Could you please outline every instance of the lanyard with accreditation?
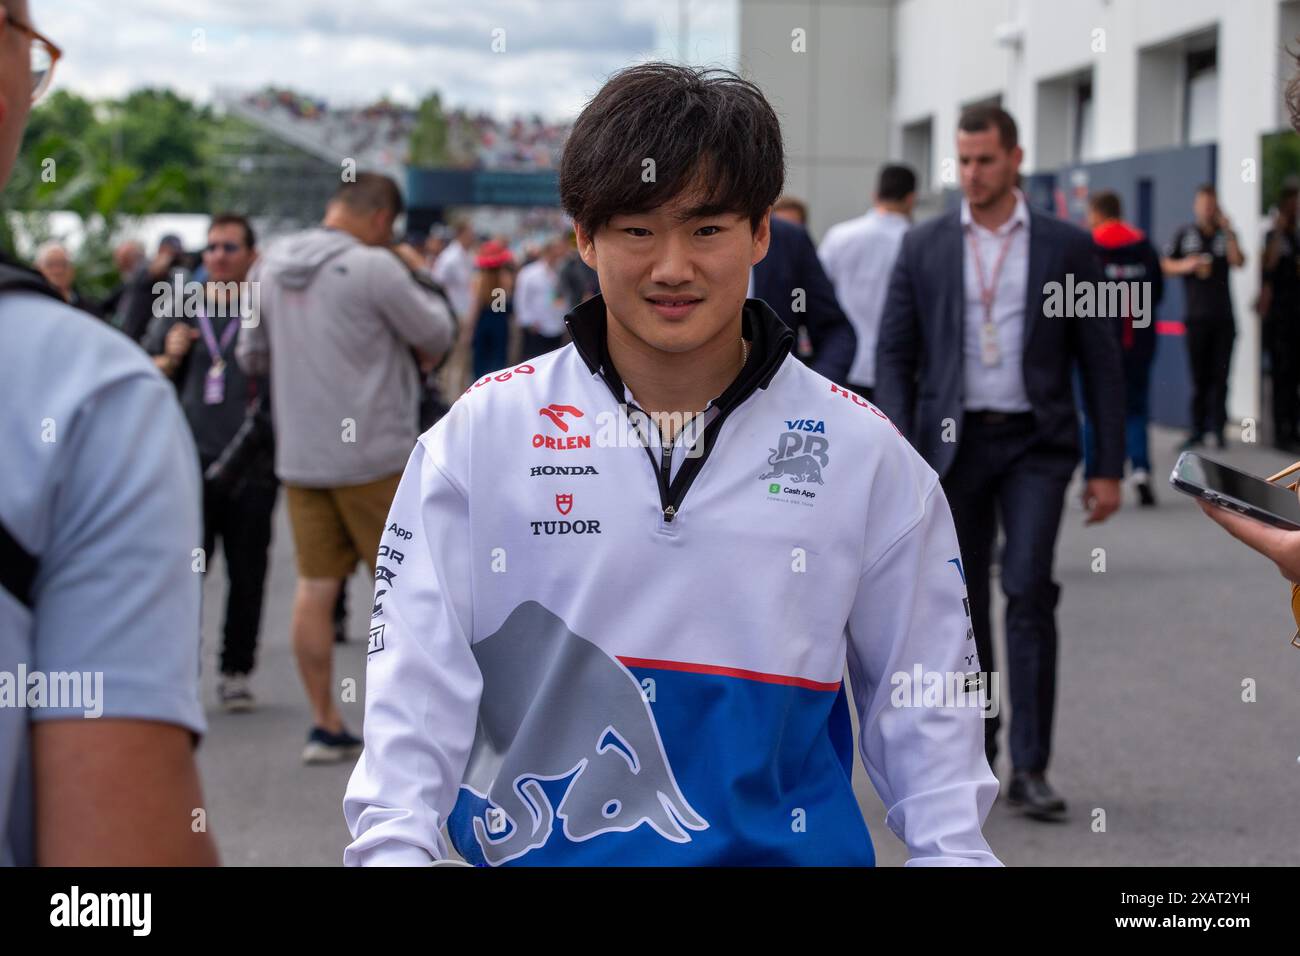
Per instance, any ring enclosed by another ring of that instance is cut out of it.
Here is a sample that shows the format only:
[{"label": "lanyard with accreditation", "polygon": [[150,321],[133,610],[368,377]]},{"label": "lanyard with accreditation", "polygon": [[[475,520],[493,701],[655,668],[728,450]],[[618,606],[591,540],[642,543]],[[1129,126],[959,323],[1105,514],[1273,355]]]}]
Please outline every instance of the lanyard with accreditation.
[{"label": "lanyard with accreditation", "polygon": [[980,242],[973,223],[968,230],[983,310],[983,319],[980,325],[979,340],[981,362],[986,367],[995,367],[1000,364],[1001,358],[993,312],[997,290],[1004,264],[1022,222],[1016,221],[1003,238],[990,281],[986,284],[980,252]]},{"label": "lanyard with accreditation", "polygon": [[202,308],[197,316],[201,333],[212,359],[212,363],[205,377],[203,399],[205,404],[222,404],[225,399],[225,379],[226,365],[224,355],[235,335],[239,325],[239,319],[235,316],[228,318],[219,342],[214,332],[212,324]]}]

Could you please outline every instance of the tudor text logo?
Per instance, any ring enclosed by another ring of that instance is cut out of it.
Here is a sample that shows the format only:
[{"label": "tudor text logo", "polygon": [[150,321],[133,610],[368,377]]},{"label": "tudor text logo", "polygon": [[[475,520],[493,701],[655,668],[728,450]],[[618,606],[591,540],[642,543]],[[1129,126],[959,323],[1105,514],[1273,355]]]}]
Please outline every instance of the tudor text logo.
[{"label": "tudor text logo", "polygon": [[[529,522],[533,536],[601,534],[600,521],[588,519],[578,519],[576,520],[542,520]],[[567,516],[572,512],[574,505],[574,495],[570,493],[555,493],[554,500],[556,509],[562,516]]]}]

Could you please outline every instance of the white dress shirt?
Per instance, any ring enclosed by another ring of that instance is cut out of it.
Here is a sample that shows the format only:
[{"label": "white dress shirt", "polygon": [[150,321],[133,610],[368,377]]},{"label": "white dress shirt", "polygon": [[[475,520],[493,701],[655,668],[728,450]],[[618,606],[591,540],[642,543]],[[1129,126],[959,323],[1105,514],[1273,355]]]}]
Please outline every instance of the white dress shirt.
[{"label": "white dress shirt", "polygon": [[835,289],[836,297],[853,325],[857,338],[857,347],[848,378],[850,385],[874,387],[876,345],[890,277],[904,234],[910,226],[910,220],[901,213],[873,209],[864,215],[833,226],[827,233],[818,250],[820,260]]},{"label": "white dress shirt", "polygon": [[[1006,412],[1026,412],[1032,409],[1024,385],[1022,367],[1029,254],[1029,211],[1024,195],[1017,188],[1015,209],[1010,219],[993,232],[973,222],[968,201],[963,199],[961,207],[963,242],[965,313],[963,341],[965,381],[964,406],[967,410],[990,410]],[[985,365],[981,347],[981,326],[986,318],[980,288],[992,284],[996,267],[1009,234],[1010,242],[995,288],[992,312],[999,360],[996,365]],[[972,249],[972,235],[979,246],[978,265]],[[982,283],[978,270],[983,267]]]},{"label": "white dress shirt", "polygon": [[520,269],[516,283],[514,303],[516,319],[521,328],[530,330],[541,336],[556,337],[563,335],[565,328],[564,321],[565,309],[562,302],[558,299],[557,274],[544,259],[538,259]]},{"label": "white dress shirt", "polygon": [[468,251],[458,241],[453,241],[438,257],[432,270],[432,278],[442,286],[462,322],[466,320],[471,307],[471,301],[474,264]]}]

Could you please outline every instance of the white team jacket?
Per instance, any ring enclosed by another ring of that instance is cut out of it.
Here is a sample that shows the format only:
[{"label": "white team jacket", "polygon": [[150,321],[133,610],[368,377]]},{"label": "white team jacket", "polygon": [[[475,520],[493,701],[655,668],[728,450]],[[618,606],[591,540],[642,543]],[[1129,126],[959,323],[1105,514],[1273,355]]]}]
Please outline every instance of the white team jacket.
[{"label": "white team jacket", "polygon": [[861,757],[913,864],[998,864],[980,830],[999,787],[984,757],[982,714],[973,694],[944,696],[979,666],[965,608],[965,585],[951,515],[935,474],[879,411],[788,355],[793,336],[764,302],[748,300],[743,319],[752,354],[738,381],[709,406],[704,429],[688,430],[666,455],[654,427],[643,428],[605,348],[605,307],[598,296],[569,314],[573,345],[475,383],[416,447],[403,476],[379,551],[368,665],[363,754],[351,777],[343,807],[354,841],[344,853],[347,864],[426,864],[449,855],[440,827],[467,861],[481,865],[873,864],[874,852],[851,787],[852,737],[844,679],[846,661],[860,724]]}]

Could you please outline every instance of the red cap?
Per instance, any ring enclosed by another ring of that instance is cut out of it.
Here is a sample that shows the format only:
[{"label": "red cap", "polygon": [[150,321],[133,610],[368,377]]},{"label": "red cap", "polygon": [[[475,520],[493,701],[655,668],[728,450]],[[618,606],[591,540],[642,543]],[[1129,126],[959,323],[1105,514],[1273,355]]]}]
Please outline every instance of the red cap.
[{"label": "red cap", "polygon": [[481,269],[499,268],[512,262],[513,258],[508,249],[502,244],[495,240],[489,240],[480,247],[476,259],[476,266]]}]

